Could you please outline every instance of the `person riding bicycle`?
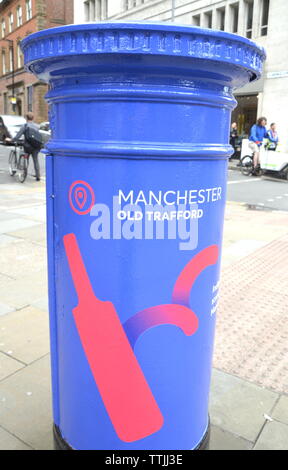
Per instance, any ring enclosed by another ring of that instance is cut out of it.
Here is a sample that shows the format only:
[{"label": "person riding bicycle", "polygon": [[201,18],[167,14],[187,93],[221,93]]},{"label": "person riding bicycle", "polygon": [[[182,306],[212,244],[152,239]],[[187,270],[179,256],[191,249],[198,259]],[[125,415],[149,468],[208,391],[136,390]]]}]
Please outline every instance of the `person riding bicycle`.
[{"label": "person riding bicycle", "polygon": [[21,128],[15,137],[12,139],[7,138],[6,141],[9,142],[17,142],[23,134],[24,136],[24,151],[28,154],[32,156],[34,165],[36,181],[40,181],[40,168],[38,159],[38,155],[40,150],[42,146],[42,140],[41,135],[39,131],[39,127],[34,121],[34,116],[32,112],[28,112],[26,116],[27,122]]},{"label": "person riding bicycle", "polygon": [[253,152],[253,160],[254,170],[257,171],[260,167],[260,148],[262,145],[264,138],[268,137],[267,131],[265,126],[267,125],[267,119],[264,117],[260,117],[257,121],[257,123],[253,125],[250,131],[249,142],[249,147]]}]

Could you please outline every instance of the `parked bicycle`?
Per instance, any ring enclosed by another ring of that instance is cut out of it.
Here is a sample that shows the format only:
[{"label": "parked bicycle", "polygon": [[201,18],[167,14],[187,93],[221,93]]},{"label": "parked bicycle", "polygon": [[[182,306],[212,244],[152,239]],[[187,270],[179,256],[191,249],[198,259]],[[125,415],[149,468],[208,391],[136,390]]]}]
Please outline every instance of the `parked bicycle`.
[{"label": "parked bicycle", "polygon": [[23,143],[15,142],[15,148],[11,150],[9,157],[9,174],[13,177],[16,173],[20,183],[24,183],[26,179],[28,174],[29,160],[29,154],[26,153],[23,148]]}]

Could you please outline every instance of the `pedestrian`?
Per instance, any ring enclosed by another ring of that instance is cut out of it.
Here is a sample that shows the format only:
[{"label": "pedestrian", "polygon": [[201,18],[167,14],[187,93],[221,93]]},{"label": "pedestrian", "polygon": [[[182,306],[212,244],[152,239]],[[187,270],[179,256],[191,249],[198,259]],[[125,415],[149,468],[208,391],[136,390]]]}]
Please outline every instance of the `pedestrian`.
[{"label": "pedestrian", "polygon": [[26,124],[23,125],[17,134],[13,139],[6,139],[7,142],[18,141],[23,134],[24,136],[24,151],[28,154],[32,156],[34,165],[36,181],[40,181],[40,167],[38,157],[39,152],[42,147],[42,139],[41,135],[39,131],[39,127],[34,121],[34,116],[32,112],[28,112],[26,116]]},{"label": "pedestrian", "polygon": [[236,151],[236,140],[238,137],[238,133],[237,124],[238,123],[234,122],[231,124],[230,133],[230,145],[233,147],[234,151],[233,156],[232,154],[231,158],[235,155]]},{"label": "pedestrian", "polygon": [[260,117],[257,121],[257,123],[253,125],[250,131],[249,142],[249,147],[253,152],[253,159],[254,171],[257,172],[257,171],[260,167],[260,149],[263,143],[264,138],[267,138],[268,136],[266,128],[267,123],[267,119],[264,117]]},{"label": "pedestrian", "polygon": [[268,142],[266,147],[268,150],[272,150],[275,151],[277,147],[279,141],[278,134],[276,130],[276,124],[274,123],[273,122],[270,126],[270,128],[267,133]]}]

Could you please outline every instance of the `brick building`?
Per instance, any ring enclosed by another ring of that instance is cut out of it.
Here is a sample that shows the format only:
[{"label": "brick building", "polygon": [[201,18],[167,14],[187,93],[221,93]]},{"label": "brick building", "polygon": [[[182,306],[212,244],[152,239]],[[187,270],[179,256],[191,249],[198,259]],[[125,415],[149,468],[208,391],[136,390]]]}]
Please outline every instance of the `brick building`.
[{"label": "brick building", "polygon": [[74,0],[0,0],[0,114],[13,114],[24,115],[29,111],[33,112],[35,116],[35,120],[39,122],[47,120],[47,105],[44,99],[47,89],[47,85],[38,81],[33,75],[25,72],[23,65],[23,56],[20,47],[20,43],[23,38],[32,33],[44,29],[73,23],[73,6]]}]

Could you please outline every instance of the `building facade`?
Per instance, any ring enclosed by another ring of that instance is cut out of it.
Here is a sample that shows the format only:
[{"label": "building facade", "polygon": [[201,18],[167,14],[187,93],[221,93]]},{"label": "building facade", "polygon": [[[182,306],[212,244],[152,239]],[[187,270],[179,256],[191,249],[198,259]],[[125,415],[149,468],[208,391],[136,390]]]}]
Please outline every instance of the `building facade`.
[{"label": "building facade", "polygon": [[288,4],[287,0],[125,0],[75,0],[78,22],[89,21],[129,21],[133,20],[158,21],[174,21],[178,23],[216,29],[238,34],[253,40],[266,49],[267,57],[262,78],[256,82],[236,91],[235,95],[239,104],[232,115],[232,120],[237,122],[241,133],[247,134],[251,126],[259,116],[266,116],[269,123],[276,122],[283,147],[288,151],[288,120],[286,116],[288,105]]},{"label": "building facade", "polygon": [[20,44],[21,40],[28,35],[43,29],[59,26],[66,24],[73,23],[74,13],[74,9],[73,0],[0,0],[0,110],[0,114],[11,114],[24,115],[29,111],[34,112],[36,122],[46,121],[48,117],[47,105],[44,98],[47,91],[47,85],[39,81],[31,74],[25,72]]}]

